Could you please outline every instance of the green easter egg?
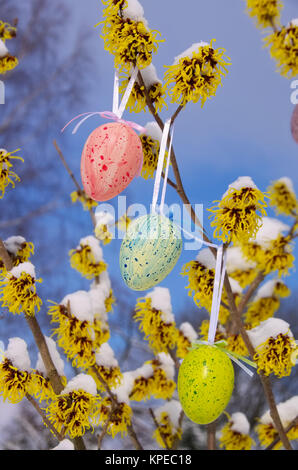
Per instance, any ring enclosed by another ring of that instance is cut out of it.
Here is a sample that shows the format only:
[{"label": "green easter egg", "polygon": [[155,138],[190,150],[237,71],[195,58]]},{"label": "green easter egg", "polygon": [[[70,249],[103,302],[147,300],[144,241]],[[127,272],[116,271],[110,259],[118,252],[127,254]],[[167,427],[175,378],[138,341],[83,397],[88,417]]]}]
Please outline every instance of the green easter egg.
[{"label": "green easter egg", "polygon": [[132,289],[138,291],[147,290],[157,285],[172,271],[180,256],[182,249],[182,240],[180,231],[176,225],[165,216],[158,214],[148,214],[134,219],[129,225],[125,237],[122,241],[119,258],[121,274],[126,284]]},{"label": "green easter egg", "polygon": [[216,347],[211,345],[199,345],[196,349],[189,351],[182,363],[179,370],[177,387],[179,399],[182,407],[187,417],[194,422],[198,424],[207,424],[212,422],[219,417],[226,407],[230,399],[234,385],[234,369],[231,361],[227,354]]}]

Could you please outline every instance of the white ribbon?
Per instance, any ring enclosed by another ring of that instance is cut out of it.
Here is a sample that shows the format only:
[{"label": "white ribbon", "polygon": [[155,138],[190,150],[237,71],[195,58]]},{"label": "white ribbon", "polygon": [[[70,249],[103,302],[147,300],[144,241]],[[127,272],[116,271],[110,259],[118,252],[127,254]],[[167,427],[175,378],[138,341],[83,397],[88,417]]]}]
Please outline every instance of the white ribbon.
[{"label": "white ribbon", "polygon": [[160,206],[160,210],[161,214],[163,214],[165,199],[167,184],[169,169],[170,164],[171,154],[173,139],[174,128],[172,127],[170,139],[170,142],[168,150],[168,155],[163,184],[162,191]]},{"label": "white ribbon", "polygon": [[114,79],[113,102],[113,113],[117,115],[119,119],[121,119],[126,107],[129,98],[135,83],[137,77],[138,71],[138,66],[134,67],[128,84],[121,101],[120,106],[119,103],[119,74],[117,70],[116,69]]},{"label": "white ribbon", "polygon": [[[160,189],[160,185],[162,172],[164,161],[167,144],[168,136],[170,130],[171,124],[171,117],[165,123],[163,130],[162,137],[160,145],[160,148],[156,173],[154,184],[152,201],[151,208],[151,213],[156,213],[156,207]],[[171,139],[172,142],[172,136]],[[164,194],[165,197],[165,191]]]},{"label": "white ribbon", "polygon": [[225,274],[226,264],[226,254],[223,253],[223,244],[217,248],[217,251],[215,273],[213,291],[212,302],[208,335],[208,342],[212,345],[214,342],[218,321],[221,299],[222,292]]},{"label": "white ribbon", "polygon": [[[215,337],[218,321],[221,299],[226,267],[226,255],[223,251],[223,245],[219,246],[197,238],[182,228],[178,226],[183,232],[196,240],[204,244],[217,249],[214,283],[209,327],[208,336],[208,343],[213,345]],[[152,213],[157,213],[157,203],[160,190],[161,178],[168,138],[171,126],[171,119],[168,119],[165,123],[162,135],[154,184],[151,208]],[[171,151],[173,139],[173,130],[172,128],[168,153],[168,157],[165,172],[160,205],[159,208],[159,213],[163,214],[169,168]]]}]

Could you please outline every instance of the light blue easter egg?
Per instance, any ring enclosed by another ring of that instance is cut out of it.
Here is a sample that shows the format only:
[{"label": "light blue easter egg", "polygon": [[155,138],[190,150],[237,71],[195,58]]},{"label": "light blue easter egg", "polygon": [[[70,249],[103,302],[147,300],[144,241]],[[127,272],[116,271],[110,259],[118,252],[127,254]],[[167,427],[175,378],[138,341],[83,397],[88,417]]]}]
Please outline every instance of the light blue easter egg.
[{"label": "light blue easter egg", "polygon": [[176,264],[180,256],[182,249],[182,240],[180,230],[173,222],[163,215],[157,214],[150,214],[136,218],[129,224],[128,229],[122,243],[120,251],[120,267],[122,276],[126,284],[132,289],[138,291],[150,289],[160,283],[172,270]]}]

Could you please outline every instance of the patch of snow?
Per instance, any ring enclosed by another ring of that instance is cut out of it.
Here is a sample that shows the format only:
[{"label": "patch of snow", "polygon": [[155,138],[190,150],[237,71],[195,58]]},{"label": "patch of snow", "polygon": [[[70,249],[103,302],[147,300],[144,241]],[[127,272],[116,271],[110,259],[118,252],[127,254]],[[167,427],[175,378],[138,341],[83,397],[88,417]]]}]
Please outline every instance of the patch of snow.
[{"label": "patch of snow", "polygon": [[82,390],[94,396],[96,396],[97,392],[97,389],[96,384],[94,380],[90,375],[82,373],[80,373],[69,381],[68,383],[61,393],[61,395],[64,395],[74,391]]}]

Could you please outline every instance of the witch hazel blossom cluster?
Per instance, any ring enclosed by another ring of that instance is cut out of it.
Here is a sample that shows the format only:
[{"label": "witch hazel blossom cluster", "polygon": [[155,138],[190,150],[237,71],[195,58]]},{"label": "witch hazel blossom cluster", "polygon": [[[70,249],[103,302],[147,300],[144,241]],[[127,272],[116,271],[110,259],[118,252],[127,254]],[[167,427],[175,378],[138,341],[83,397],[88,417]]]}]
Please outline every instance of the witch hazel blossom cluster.
[{"label": "witch hazel blossom cluster", "polygon": [[13,70],[18,64],[18,59],[8,51],[7,42],[16,37],[17,28],[16,27],[4,22],[5,21],[0,20],[0,75],[5,74],[9,71]]},{"label": "witch hazel blossom cluster", "polygon": [[248,14],[256,20],[258,27],[266,30],[271,28],[272,32],[267,35],[264,40],[267,47],[270,48],[270,56],[276,60],[278,71],[285,77],[289,78],[297,76],[298,66],[297,52],[298,34],[298,22],[296,18],[289,21],[283,26],[281,22],[281,14],[283,7],[282,1],[278,0],[246,0]]}]

